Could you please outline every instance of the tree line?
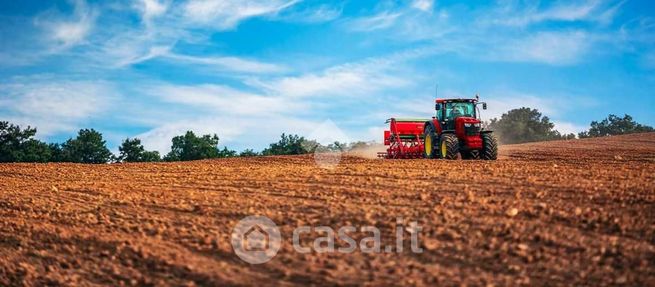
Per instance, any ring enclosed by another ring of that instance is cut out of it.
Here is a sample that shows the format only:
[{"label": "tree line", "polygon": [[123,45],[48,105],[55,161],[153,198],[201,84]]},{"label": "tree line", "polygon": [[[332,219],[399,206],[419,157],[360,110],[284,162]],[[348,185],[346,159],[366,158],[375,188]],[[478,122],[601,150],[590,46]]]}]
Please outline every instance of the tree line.
[{"label": "tree line", "polygon": [[[325,150],[344,150],[371,145],[367,142],[343,143],[336,142],[325,146],[298,135],[282,134],[279,140],[260,152],[248,149],[239,153],[226,147],[219,148],[219,138],[216,134],[196,135],[192,130],[171,139],[171,151],[162,157],[159,152],[146,150],[138,138],[126,138],[119,147],[119,154],[115,155],[108,149],[101,133],[93,129],[81,129],[76,138],[70,138],[62,143],[46,143],[34,138],[37,132],[36,128],[28,127],[23,129],[6,121],[0,121],[0,162],[61,162],[84,163],[137,162],[182,161],[217,158],[304,154],[313,152],[318,148]],[[525,107],[511,110],[497,118],[491,119],[485,126],[494,131],[502,143],[507,144],[577,138],[575,134],[561,134],[547,116],[543,116],[538,110]],[[652,127],[637,123],[627,114],[622,117],[611,114],[601,121],[592,121],[589,130],[579,133],[578,138],[596,137],[655,131]]]},{"label": "tree line", "polygon": [[[563,134],[556,130],[555,126],[547,116],[543,116],[537,109],[524,108],[514,109],[502,114],[500,118],[494,118],[486,123],[486,127],[494,132],[502,144],[508,144],[567,139],[575,139],[576,135],[572,133],[568,134]],[[634,121],[632,117],[626,114],[623,118],[611,114],[601,121],[592,121],[588,130],[578,133],[577,137],[581,138],[598,137],[655,131],[652,127],[640,124]]]},{"label": "tree line", "polygon": [[197,135],[191,130],[182,135],[176,136],[171,140],[171,151],[162,157],[158,151],[147,151],[139,138],[126,138],[118,148],[119,154],[115,155],[108,149],[101,133],[93,129],[81,129],[76,138],[71,138],[62,143],[52,143],[48,144],[34,138],[37,132],[36,128],[29,127],[22,129],[17,125],[2,120],[0,124],[0,162],[60,162],[83,163],[134,162],[183,161],[217,158],[244,157],[267,155],[290,155],[311,153],[318,148],[329,150],[341,150],[371,144],[363,142],[348,144],[336,142],[327,146],[323,146],[312,140],[308,140],[301,136],[282,134],[279,141],[271,144],[261,152],[257,152],[251,149],[247,149],[239,153],[226,147],[219,148],[219,137],[215,134]]}]

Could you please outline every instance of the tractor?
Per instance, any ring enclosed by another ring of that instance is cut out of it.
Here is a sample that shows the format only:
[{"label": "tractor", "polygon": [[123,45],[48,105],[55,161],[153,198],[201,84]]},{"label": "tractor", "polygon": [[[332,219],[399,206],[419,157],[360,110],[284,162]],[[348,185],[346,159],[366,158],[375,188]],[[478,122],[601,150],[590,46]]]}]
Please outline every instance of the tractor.
[{"label": "tractor", "polygon": [[392,118],[387,121],[390,125],[389,130],[384,131],[384,141],[388,151],[377,154],[381,157],[389,159],[418,158],[424,158],[433,159],[437,158],[454,160],[461,156],[462,159],[497,160],[497,142],[491,131],[482,128],[479,112],[479,105],[486,111],[487,104],[479,101],[478,95],[473,99],[436,99],[435,104],[436,115],[430,119],[400,119]]}]

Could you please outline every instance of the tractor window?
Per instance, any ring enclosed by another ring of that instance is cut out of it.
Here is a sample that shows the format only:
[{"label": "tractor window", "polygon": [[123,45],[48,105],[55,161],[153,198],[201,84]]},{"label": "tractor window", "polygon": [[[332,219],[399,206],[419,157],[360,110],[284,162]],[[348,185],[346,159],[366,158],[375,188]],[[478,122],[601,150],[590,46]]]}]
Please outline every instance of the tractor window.
[{"label": "tractor window", "polygon": [[446,119],[453,120],[458,117],[475,117],[475,104],[471,102],[452,102],[450,103],[446,103],[445,108]]}]

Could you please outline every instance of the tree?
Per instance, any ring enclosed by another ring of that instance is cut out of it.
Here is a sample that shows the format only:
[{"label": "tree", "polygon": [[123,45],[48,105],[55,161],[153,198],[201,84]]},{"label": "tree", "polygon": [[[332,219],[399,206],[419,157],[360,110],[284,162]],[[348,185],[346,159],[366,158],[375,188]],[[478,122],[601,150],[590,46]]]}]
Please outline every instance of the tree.
[{"label": "tree", "polygon": [[220,155],[218,147],[219,138],[216,134],[212,135],[204,135],[200,137],[196,136],[192,131],[188,131],[183,135],[177,136],[172,139],[172,144],[171,151],[163,159],[167,161],[180,161],[197,160],[211,158],[216,158]]},{"label": "tree", "polygon": [[625,114],[623,118],[611,114],[600,122],[594,121],[591,122],[589,130],[578,134],[580,138],[605,136],[612,135],[620,135],[624,134],[655,131],[652,127],[640,124],[634,121],[630,115]]},{"label": "tree", "polygon": [[338,141],[334,141],[336,142],[329,144],[325,147],[320,147],[323,148],[324,150],[338,152],[346,151],[348,148],[348,144],[346,143],[342,143]]},{"label": "tree", "polygon": [[65,161],[62,149],[62,145],[55,143],[54,143],[47,144],[51,154],[50,161],[53,162],[63,162]]},{"label": "tree", "polygon": [[290,155],[305,154],[311,152],[312,145],[307,143],[309,142],[304,139],[306,138],[296,135],[286,135],[283,133],[280,140],[276,143],[269,144],[269,148],[264,149],[262,152],[263,155]]},{"label": "tree", "polygon": [[590,138],[588,131],[583,131],[579,133],[578,134],[578,138]]},{"label": "tree", "polygon": [[510,110],[502,115],[500,119],[491,119],[488,127],[496,133],[502,143],[508,144],[561,139],[562,137],[558,131],[554,130],[554,125],[547,116],[543,116],[537,109],[524,108]]},{"label": "tree", "polygon": [[119,161],[132,162],[156,162],[161,160],[159,152],[155,151],[146,151],[144,147],[141,143],[141,140],[137,138],[132,139],[128,138],[124,140],[119,148],[120,154],[118,158]]},{"label": "tree", "polygon": [[33,138],[36,133],[36,129],[28,126],[27,128],[23,130],[18,126],[2,120],[0,123],[0,162],[46,162],[50,160],[51,156],[51,152],[47,144]]},{"label": "tree", "polygon": [[144,151],[142,155],[142,162],[158,162],[162,160],[159,152],[157,151]]},{"label": "tree", "polygon": [[225,147],[221,150],[219,150],[218,157],[221,158],[235,157],[237,156],[237,152],[233,150],[230,150],[226,147]]},{"label": "tree", "polygon": [[34,139],[30,139],[22,144],[21,149],[22,151],[17,159],[18,162],[39,162],[43,163],[51,161],[51,151],[48,145],[44,142]]},{"label": "tree", "polygon": [[78,134],[77,138],[73,139],[69,139],[59,147],[55,147],[54,153],[61,153],[57,156],[60,161],[66,162],[85,163],[107,163],[113,156],[106,146],[106,142],[102,139],[102,134],[92,129],[81,129]]},{"label": "tree", "polygon": [[250,157],[259,156],[260,154],[251,149],[246,149],[240,153],[239,156],[242,157]]},{"label": "tree", "polygon": [[570,134],[562,135],[562,139],[571,140],[576,138],[576,135],[573,133],[568,133]]}]

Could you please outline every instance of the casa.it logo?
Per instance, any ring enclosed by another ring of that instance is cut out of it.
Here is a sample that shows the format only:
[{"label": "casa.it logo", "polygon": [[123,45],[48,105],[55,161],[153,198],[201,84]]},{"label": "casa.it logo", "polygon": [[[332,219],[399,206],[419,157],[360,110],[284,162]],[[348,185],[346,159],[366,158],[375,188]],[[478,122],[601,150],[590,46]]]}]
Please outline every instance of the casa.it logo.
[{"label": "casa.it logo", "polygon": [[280,232],[275,223],[265,216],[248,216],[239,221],[233,230],[231,238],[231,243],[236,255],[244,261],[253,264],[262,264],[268,262],[276,255],[280,248],[281,244],[281,237]]},{"label": "casa.it logo", "polygon": [[[349,225],[343,226],[335,230],[332,226],[297,226],[293,231],[293,250],[299,253],[332,253],[336,252],[349,254],[358,250],[364,253],[403,253],[405,249],[405,240],[409,234],[410,251],[414,253],[422,253],[423,251],[419,242],[419,237],[422,227],[415,221],[408,222],[401,217],[397,217],[394,225],[393,240],[386,240],[394,243],[382,246],[382,233],[380,229],[370,225],[358,227]],[[253,264],[263,264],[275,257],[281,246],[281,234],[275,223],[270,219],[264,216],[248,216],[238,222],[232,233],[231,242],[236,255],[244,261]],[[354,238],[360,238],[358,243]]]}]

